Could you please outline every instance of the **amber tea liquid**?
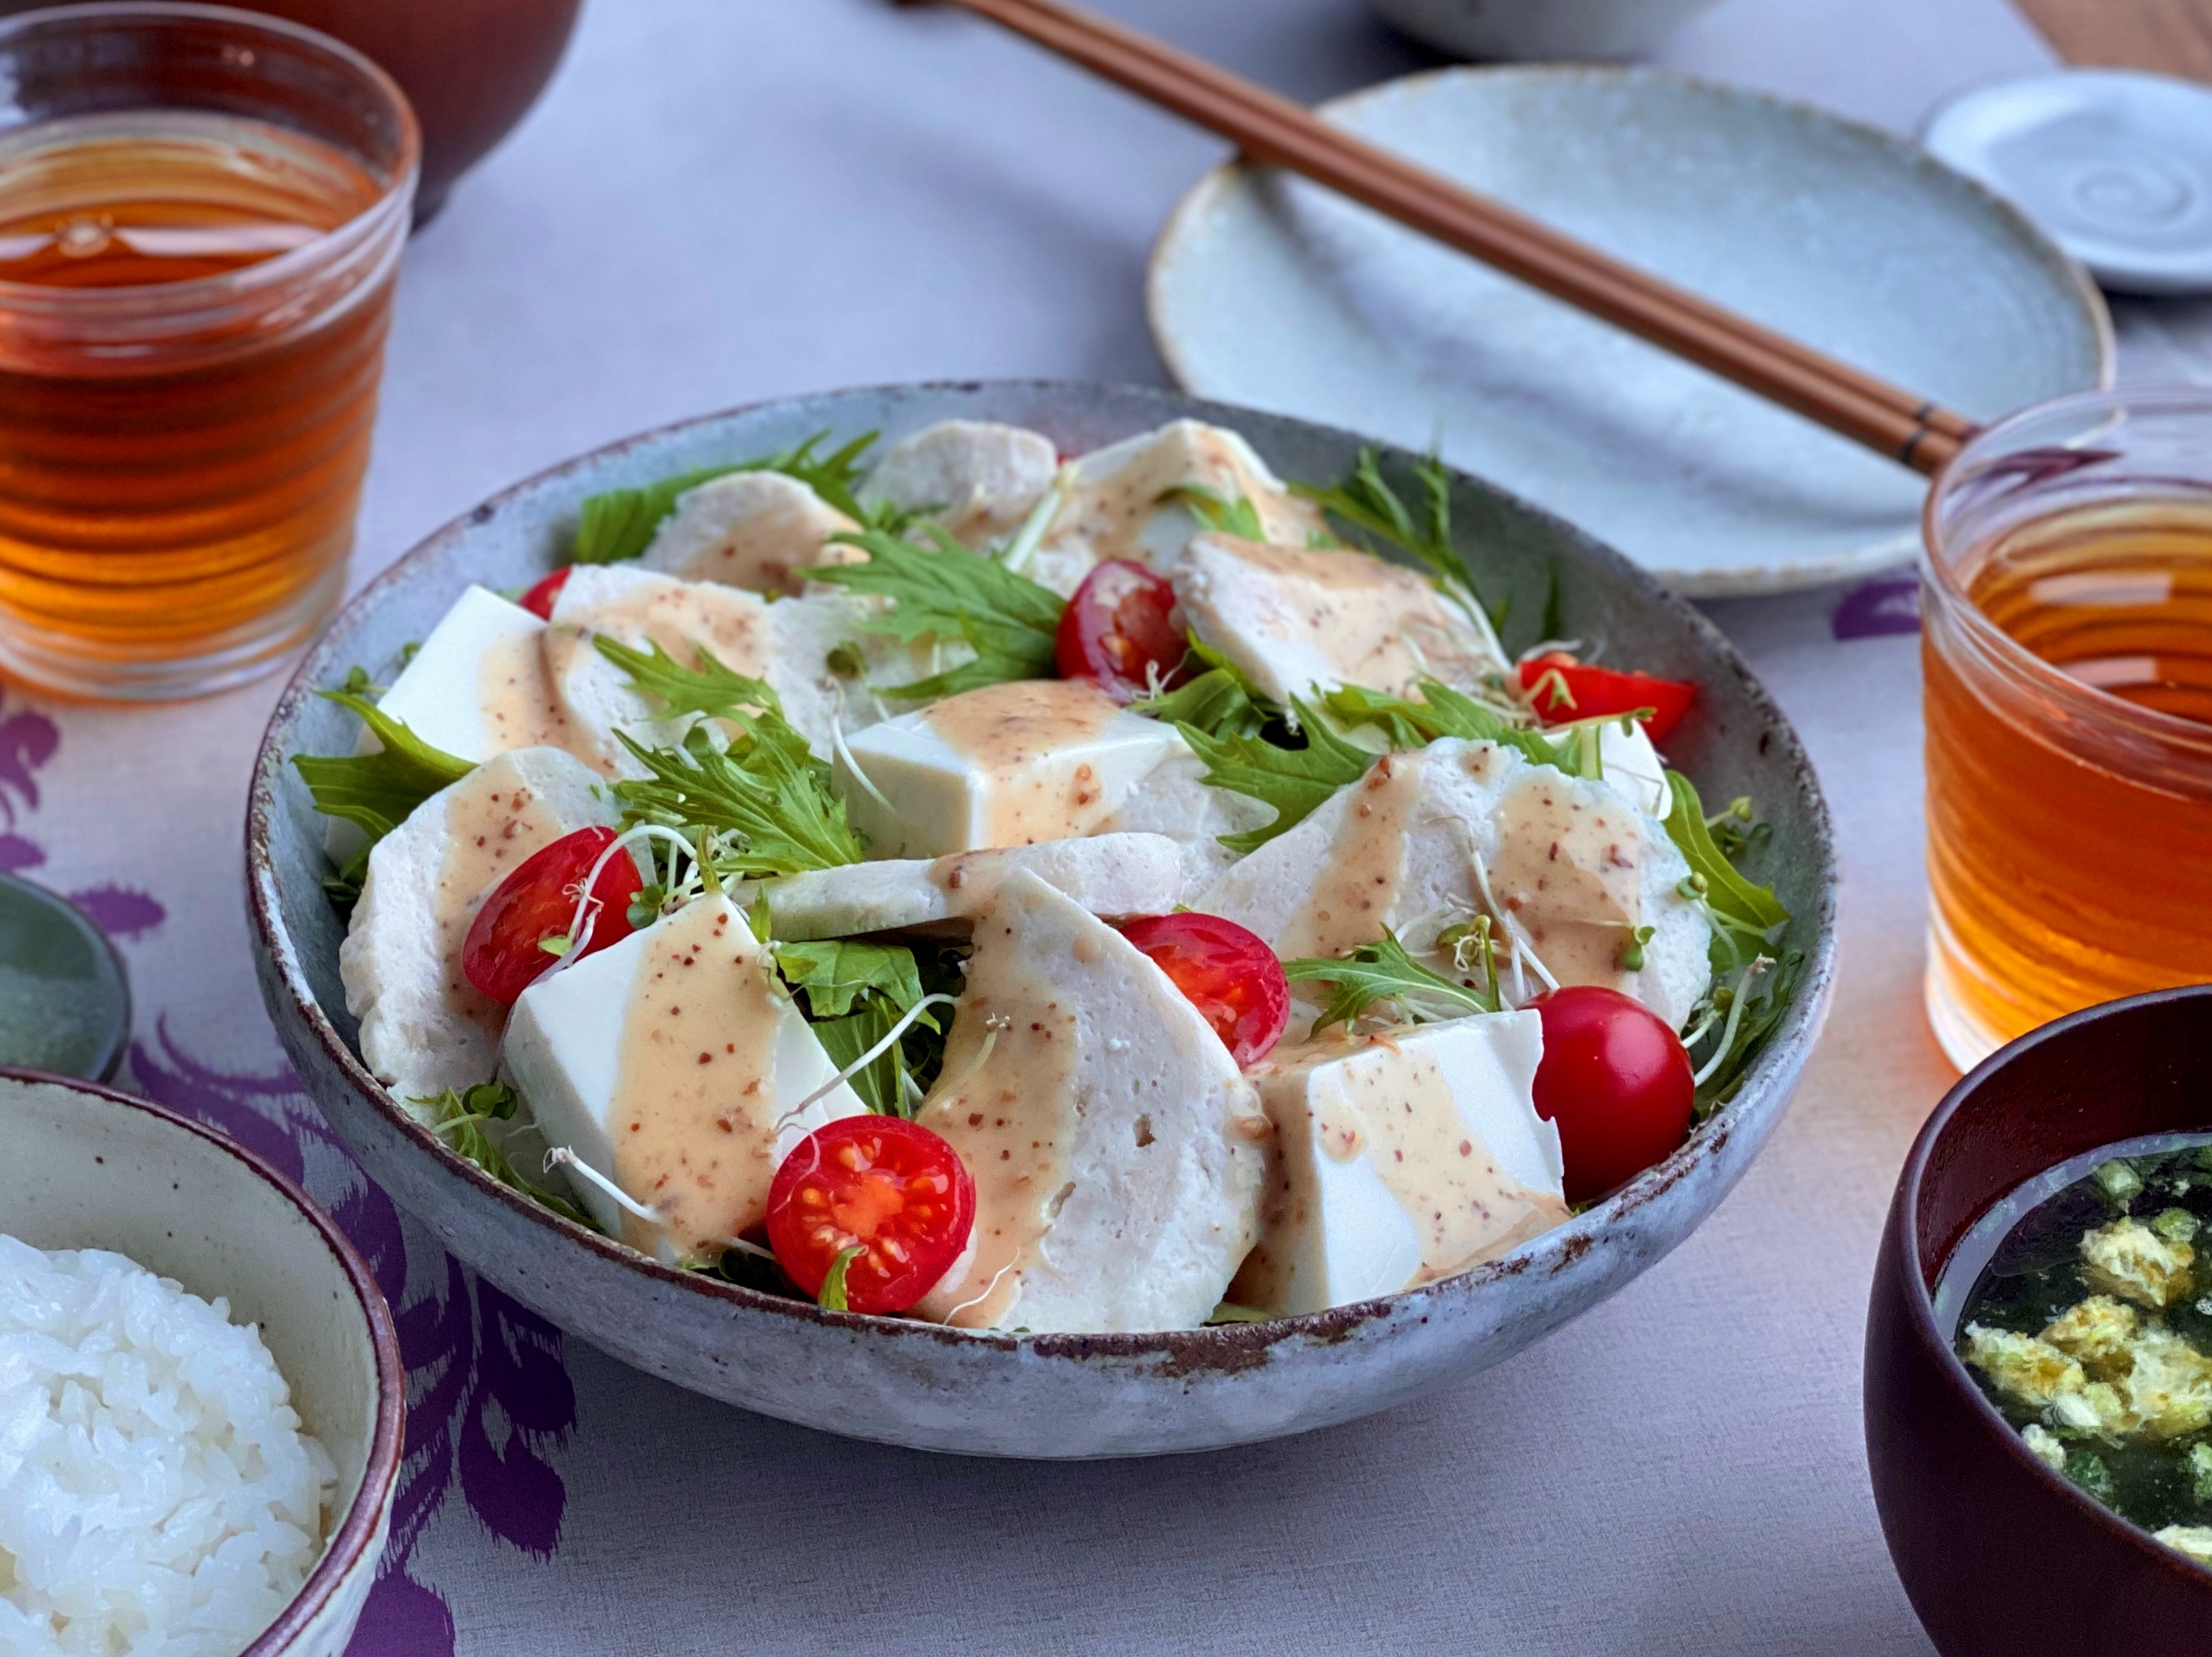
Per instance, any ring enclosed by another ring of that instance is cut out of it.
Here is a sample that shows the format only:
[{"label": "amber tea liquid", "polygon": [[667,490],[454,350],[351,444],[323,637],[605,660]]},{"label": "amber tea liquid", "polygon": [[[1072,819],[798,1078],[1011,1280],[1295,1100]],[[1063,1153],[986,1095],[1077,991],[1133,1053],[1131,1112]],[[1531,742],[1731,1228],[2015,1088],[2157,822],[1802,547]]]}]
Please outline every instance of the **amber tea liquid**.
[{"label": "amber tea liquid", "polygon": [[2012,525],[1984,543],[1962,566],[1967,598],[1997,630],[2074,683],[2166,719],[2103,720],[2077,696],[1991,671],[1938,605],[1924,643],[1931,922],[1930,1011],[1954,1058],[1964,1059],[2067,1012],[2138,992],[2212,980],[2212,497],[2142,495],[2075,507]]},{"label": "amber tea liquid", "polygon": [[60,119],[20,130],[0,143],[0,657],[18,671],[64,690],[166,695],[246,677],[300,640],[341,592],[370,438],[396,253],[318,265],[316,247],[387,197],[390,188],[334,146],[272,124],[208,112],[151,110]]}]

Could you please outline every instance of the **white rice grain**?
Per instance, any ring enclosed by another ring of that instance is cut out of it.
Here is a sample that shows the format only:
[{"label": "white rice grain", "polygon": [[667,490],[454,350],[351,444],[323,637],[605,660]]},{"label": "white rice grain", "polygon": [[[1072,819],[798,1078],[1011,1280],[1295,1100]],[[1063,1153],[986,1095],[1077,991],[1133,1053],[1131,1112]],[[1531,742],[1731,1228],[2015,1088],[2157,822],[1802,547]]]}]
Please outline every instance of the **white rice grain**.
[{"label": "white rice grain", "polygon": [[205,1302],[114,1253],[92,1250],[45,1253],[0,1234],[0,1653],[9,1657],[237,1657],[297,1593],[321,1551],[325,1509],[336,1490],[335,1467],[290,1407],[288,1387],[255,1328],[231,1324],[225,1301]]}]

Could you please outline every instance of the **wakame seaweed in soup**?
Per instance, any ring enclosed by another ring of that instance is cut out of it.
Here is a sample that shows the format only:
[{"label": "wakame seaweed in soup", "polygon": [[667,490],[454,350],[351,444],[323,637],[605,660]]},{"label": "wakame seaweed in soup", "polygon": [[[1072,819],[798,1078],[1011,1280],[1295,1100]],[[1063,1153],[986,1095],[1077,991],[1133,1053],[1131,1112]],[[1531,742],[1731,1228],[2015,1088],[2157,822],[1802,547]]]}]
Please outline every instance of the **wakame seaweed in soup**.
[{"label": "wakame seaweed in soup", "polygon": [[2212,1133],[2134,1140],[2064,1163],[2002,1200],[1961,1242],[1936,1291],[1939,1318],[1956,1313],[1955,1350],[2032,1452],[2095,1499],[2183,1554],[2212,1567]]}]

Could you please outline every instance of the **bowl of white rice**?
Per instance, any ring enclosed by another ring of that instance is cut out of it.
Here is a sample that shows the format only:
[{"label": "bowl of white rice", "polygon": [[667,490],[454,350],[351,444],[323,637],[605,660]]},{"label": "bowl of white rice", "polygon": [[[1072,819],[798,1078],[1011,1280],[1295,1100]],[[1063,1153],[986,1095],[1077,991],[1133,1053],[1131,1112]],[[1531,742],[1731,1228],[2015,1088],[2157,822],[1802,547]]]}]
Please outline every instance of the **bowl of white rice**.
[{"label": "bowl of white rice", "polygon": [[0,1071],[0,1652],[13,1657],[339,1657],[350,1640],[383,1551],[402,1455],[405,1385],[391,1315],[368,1266],[328,1217],[276,1169],[234,1144],[145,1102],[85,1083]]}]

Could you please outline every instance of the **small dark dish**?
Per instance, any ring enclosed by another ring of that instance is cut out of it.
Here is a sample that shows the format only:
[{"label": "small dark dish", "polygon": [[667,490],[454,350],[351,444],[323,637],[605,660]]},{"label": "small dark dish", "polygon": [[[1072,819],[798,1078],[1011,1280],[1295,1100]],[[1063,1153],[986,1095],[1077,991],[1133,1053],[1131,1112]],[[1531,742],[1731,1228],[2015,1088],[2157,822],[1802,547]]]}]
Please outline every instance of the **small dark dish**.
[{"label": "small dark dish", "polygon": [[[237,8],[278,15],[330,34],[368,55],[400,82],[422,129],[423,150],[415,211],[418,225],[440,209],[450,188],[520,121],[545,88],[562,57],[582,0],[226,0]],[[41,9],[53,0],[0,0],[0,15]]]},{"label": "small dark dish", "polygon": [[0,871],[0,1064],[101,1082],[112,1079],[127,1049],[131,1027],[131,1005],[125,967],[112,942],[90,917],[63,897],[28,880]]},{"label": "small dark dish", "polygon": [[2117,1657],[2212,1650],[2212,1572],[2160,1545],[2038,1461],[1953,1352],[1953,1332],[1938,1326],[1932,1294],[1942,1269],[1974,1222],[2009,1191],[2065,1160],[2125,1139],[2212,1127],[2203,1054],[2212,1041],[2212,986],[2136,996],[2063,1018],[2006,1047],[1954,1087],[1923,1127],[1900,1176],[1876,1265],[1865,1354],[1864,1417],[1870,1476],[1888,1548],[1914,1608],[1943,1657],[2014,1657],[2027,1650]]}]

